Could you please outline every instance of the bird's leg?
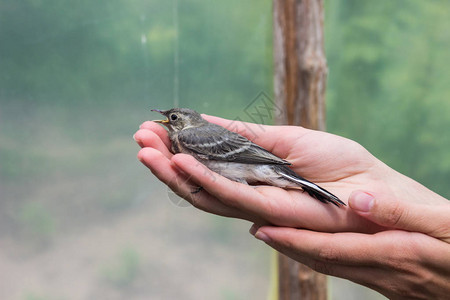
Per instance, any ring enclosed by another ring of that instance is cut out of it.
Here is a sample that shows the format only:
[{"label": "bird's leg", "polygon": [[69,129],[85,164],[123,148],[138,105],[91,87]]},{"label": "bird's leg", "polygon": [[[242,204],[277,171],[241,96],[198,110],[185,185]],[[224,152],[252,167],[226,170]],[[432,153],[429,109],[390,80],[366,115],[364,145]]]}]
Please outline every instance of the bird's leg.
[{"label": "bird's leg", "polygon": [[191,194],[195,194],[203,190],[203,187],[200,186],[198,187],[192,191],[191,190]]}]

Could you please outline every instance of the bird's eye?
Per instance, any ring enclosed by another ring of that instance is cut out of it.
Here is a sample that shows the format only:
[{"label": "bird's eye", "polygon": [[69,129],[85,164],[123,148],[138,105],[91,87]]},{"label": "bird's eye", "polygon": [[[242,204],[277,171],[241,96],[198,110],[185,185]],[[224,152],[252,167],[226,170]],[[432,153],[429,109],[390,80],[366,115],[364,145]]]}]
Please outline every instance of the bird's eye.
[{"label": "bird's eye", "polygon": [[171,114],[170,117],[171,120],[174,121],[178,119],[178,116],[175,114]]}]

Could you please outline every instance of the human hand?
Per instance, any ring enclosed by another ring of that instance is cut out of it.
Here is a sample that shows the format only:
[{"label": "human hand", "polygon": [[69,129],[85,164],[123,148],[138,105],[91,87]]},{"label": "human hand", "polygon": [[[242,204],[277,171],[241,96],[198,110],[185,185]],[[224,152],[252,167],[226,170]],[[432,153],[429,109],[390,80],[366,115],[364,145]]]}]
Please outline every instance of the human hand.
[{"label": "human hand", "polygon": [[275,249],[319,272],[347,279],[378,291],[391,299],[447,299],[450,292],[450,216],[450,202],[432,206],[401,201],[396,203],[386,195],[378,194],[371,195],[357,190],[349,197],[349,205],[354,212],[382,226],[394,229],[372,234],[352,233],[348,232],[331,234],[291,228],[266,226],[259,228],[254,225],[250,231],[257,238],[262,240]]},{"label": "human hand", "polygon": [[[154,122],[145,122],[135,135],[135,139],[143,149],[138,154],[139,159],[161,180],[181,196],[191,202],[194,206],[206,211],[220,215],[245,219],[258,224],[271,224],[299,228],[307,228],[320,231],[337,232],[342,231],[377,232],[385,227],[367,220],[347,208],[336,209],[336,207],[325,205],[299,191],[268,186],[250,187],[227,179],[210,171],[192,157],[184,154],[173,155],[169,150],[170,144],[166,130]],[[392,186],[392,182],[399,184],[407,180],[378,160],[356,142],[331,134],[290,126],[269,126],[231,121],[215,117],[205,116],[207,120],[237,132],[282,158],[291,162],[293,170],[300,175],[322,186],[342,199],[347,199],[351,192],[356,189],[372,191],[382,190],[391,195],[400,194]],[[417,184],[412,187],[410,201],[421,201],[420,197],[412,198],[422,193],[423,186]],[[197,186],[202,186],[204,190],[195,194],[191,193]],[[438,195],[429,200],[439,202]]]}]

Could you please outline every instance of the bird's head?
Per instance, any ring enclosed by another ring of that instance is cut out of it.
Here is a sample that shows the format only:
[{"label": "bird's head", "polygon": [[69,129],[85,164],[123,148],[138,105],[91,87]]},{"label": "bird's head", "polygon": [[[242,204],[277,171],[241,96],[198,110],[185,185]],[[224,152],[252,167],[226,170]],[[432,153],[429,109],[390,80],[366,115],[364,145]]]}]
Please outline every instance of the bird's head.
[{"label": "bird's head", "polygon": [[163,115],[168,119],[164,120],[154,120],[154,122],[160,123],[164,125],[171,131],[179,131],[191,127],[197,127],[203,125],[207,123],[207,121],[203,119],[199,113],[193,110],[184,108],[173,108],[168,110],[162,111],[164,110],[152,109],[152,111],[158,112]]}]

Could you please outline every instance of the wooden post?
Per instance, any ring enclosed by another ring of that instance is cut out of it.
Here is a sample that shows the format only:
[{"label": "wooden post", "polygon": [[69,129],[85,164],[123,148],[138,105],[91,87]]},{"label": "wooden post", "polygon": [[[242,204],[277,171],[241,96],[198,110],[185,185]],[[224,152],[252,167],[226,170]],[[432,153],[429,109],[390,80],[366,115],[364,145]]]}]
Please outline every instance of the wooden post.
[{"label": "wooden post", "polygon": [[[313,129],[325,130],[325,93],[327,70],[323,39],[323,0],[273,0],[274,73],[275,72],[274,82],[275,104],[282,113],[276,116],[276,124],[298,125]],[[279,279],[279,300],[304,299],[326,300],[327,296],[326,283],[326,276],[318,273],[280,254],[278,259]]]}]

